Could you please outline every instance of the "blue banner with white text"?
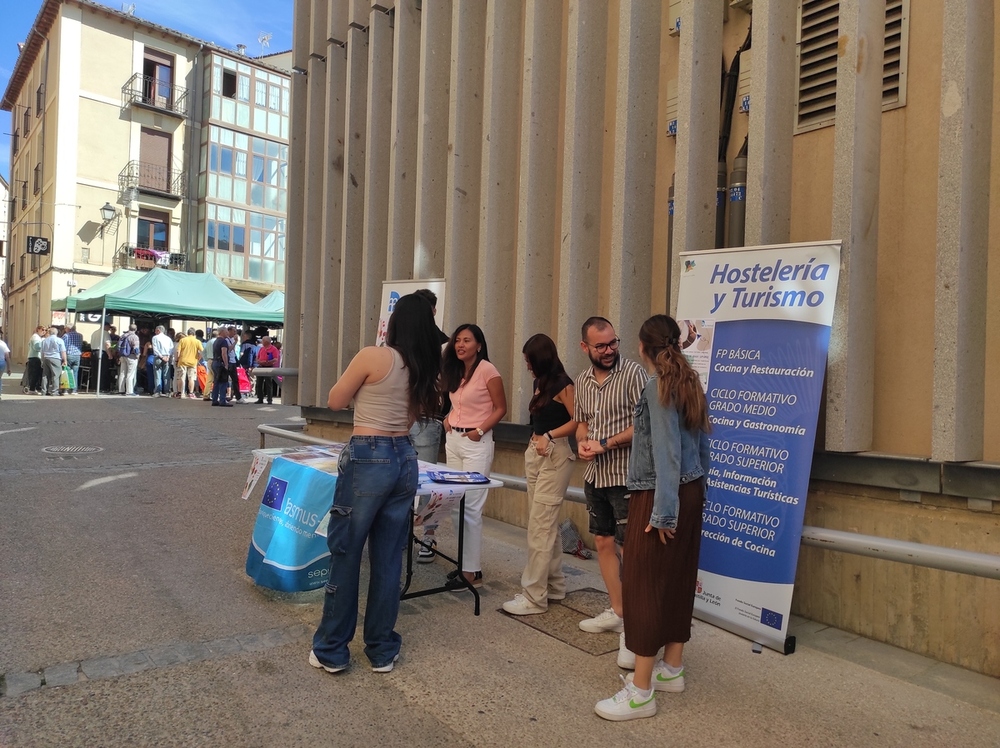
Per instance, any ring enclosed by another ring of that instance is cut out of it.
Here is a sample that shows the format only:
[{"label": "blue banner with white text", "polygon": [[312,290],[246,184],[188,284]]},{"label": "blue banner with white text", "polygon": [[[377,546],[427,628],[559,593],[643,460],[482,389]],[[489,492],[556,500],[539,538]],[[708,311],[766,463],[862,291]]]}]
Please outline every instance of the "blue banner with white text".
[{"label": "blue banner with white text", "polygon": [[711,464],[703,523],[695,615],[780,651],[786,651],[786,637],[839,274],[839,242],[682,253],[677,317],[682,329],[682,348],[701,378],[707,394],[711,424]]}]

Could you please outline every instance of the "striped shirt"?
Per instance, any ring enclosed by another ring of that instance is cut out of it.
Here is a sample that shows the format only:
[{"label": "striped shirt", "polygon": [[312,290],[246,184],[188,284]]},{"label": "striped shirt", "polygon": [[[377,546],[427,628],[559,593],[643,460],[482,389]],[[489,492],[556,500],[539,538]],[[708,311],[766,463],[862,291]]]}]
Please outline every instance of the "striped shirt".
[{"label": "striped shirt", "polygon": [[[640,364],[620,356],[618,361],[600,386],[591,367],[582,373],[576,380],[574,420],[588,424],[588,438],[596,441],[613,437],[633,424],[634,410],[649,376]],[[586,466],[584,479],[598,488],[626,485],[630,450],[630,446],[626,445],[599,455]]]}]

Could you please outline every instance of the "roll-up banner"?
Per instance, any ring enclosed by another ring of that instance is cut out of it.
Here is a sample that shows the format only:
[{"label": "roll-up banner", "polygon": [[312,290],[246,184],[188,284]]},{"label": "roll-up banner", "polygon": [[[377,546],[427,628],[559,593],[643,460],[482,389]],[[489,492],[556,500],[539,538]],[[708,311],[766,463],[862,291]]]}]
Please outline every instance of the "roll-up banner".
[{"label": "roll-up banner", "polygon": [[702,533],[694,616],[782,652],[794,652],[794,640],[787,631],[839,275],[840,241],[682,253],[677,316],[682,331],[681,345],[706,389],[711,423],[711,464]]},{"label": "roll-up banner", "polygon": [[435,317],[435,322],[441,329],[443,320],[445,285],[445,279],[430,279],[428,280],[404,280],[384,281],[383,286],[379,320],[375,338],[375,345],[380,346],[384,344],[388,321],[399,298],[420,289],[430,289],[437,297],[437,313]]}]

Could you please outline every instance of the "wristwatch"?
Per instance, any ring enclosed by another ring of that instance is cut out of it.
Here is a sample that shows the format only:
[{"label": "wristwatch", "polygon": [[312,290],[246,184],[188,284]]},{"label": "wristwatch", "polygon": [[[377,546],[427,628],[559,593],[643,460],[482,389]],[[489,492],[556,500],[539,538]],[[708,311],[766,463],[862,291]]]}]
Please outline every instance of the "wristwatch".
[{"label": "wristwatch", "polygon": [[480,437],[483,437],[485,433],[482,429],[477,427],[475,430]]},{"label": "wristwatch", "polygon": [[607,438],[603,438],[599,440],[599,443],[602,448],[606,450],[608,449],[608,440]]}]

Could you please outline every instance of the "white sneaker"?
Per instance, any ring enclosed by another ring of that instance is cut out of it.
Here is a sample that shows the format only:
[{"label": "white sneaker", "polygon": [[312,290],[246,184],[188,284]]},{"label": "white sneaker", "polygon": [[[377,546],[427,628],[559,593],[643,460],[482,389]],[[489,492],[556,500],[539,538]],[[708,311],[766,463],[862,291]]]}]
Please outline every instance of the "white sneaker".
[{"label": "white sneaker", "polygon": [[612,697],[598,702],[595,706],[595,712],[602,718],[612,721],[621,721],[654,716],[657,710],[655,698],[655,690],[650,692],[648,696],[640,695],[634,684],[623,679],[624,687]]},{"label": "white sneaker", "polygon": [[399,653],[387,664],[379,667],[372,667],[372,671],[378,673],[388,673],[392,671],[396,662],[399,660]]},{"label": "white sneaker", "polygon": [[315,655],[315,653],[311,650],[309,658],[309,663],[312,667],[325,670],[326,672],[333,673],[337,673],[347,669],[348,665],[345,665],[341,667],[333,667],[322,664]]},{"label": "white sneaker", "polygon": [[528,600],[523,594],[517,594],[514,599],[503,604],[503,610],[512,615],[520,616],[525,615],[540,614],[546,612],[546,608],[541,607]]},{"label": "white sneaker", "polygon": [[[679,673],[675,674],[671,673],[670,669],[661,658],[654,665],[651,681],[652,688],[656,691],[679,693],[685,691],[684,671],[683,665]],[[626,682],[632,683],[635,674],[631,673],[626,676]]]},{"label": "white sneaker", "polygon": [[617,663],[620,668],[631,670],[635,670],[636,660],[636,655],[626,647],[625,640],[625,635],[623,631],[620,635],[619,650],[617,658]]},{"label": "white sneaker", "polygon": [[623,619],[617,615],[612,608],[608,608],[598,615],[592,618],[583,620],[579,624],[579,628],[584,631],[590,633],[600,633],[606,631],[623,632]]}]

